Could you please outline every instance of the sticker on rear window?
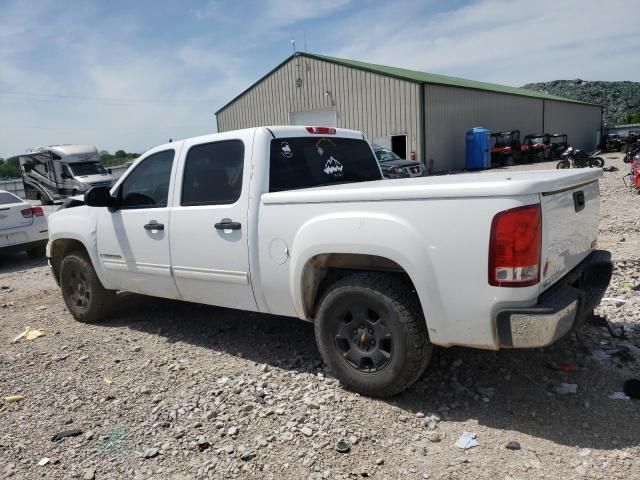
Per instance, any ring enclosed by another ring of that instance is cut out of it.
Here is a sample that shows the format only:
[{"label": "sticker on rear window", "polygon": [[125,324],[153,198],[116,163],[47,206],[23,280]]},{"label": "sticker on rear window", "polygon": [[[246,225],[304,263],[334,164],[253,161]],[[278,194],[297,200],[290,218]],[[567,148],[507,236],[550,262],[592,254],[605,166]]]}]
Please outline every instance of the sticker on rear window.
[{"label": "sticker on rear window", "polygon": [[324,164],[323,170],[326,175],[330,175],[336,177],[342,177],[344,166],[332,155],[336,148],[335,143],[328,139],[322,138],[316,144],[316,150],[318,154],[323,160],[328,157],[328,158]]},{"label": "sticker on rear window", "polygon": [[325,164],[324,171],[327,175],[341,176],[343,171],[343,165],[331,155]]},{"label": "sticker on rear window", "polygon": [[288,142],[284,141],[282,142],[281,143],[281,155],[285,158],[290,158],[293,156],[293,152]]}]

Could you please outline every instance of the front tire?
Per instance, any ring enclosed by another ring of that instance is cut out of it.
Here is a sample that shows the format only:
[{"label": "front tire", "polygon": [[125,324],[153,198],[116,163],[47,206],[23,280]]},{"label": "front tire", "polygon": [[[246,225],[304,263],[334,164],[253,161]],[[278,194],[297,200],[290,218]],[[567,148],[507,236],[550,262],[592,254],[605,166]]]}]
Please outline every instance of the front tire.
[{"label": "front tire", "polygon": [[97,323],[108,316],[115,301],[115,292],[104,288],[101,283],[87,255],[83,252],[76,251],[65,256],[61,262],[60,271],[60,284],[65,304],[74,318],[78,321],[84,323]]},{"label": "front tire", "polygon": [[590,159],[590,161],[592,166],[602,168],[604,165],[605,164],[604,159],[603,159],[600,157],[594,157]]},{"label": "front tire", "polygon": [[372,397],[389,397],[397,394],[412,384],[422,375],[431,357],[433,348],[429,340],[425,321],[416,296],[409,285],[387,274],[373,273],[357,273],[343,278],[330,286],[322,298],[315,323],[316,341],[322,358],[342,384],[348,388]]},{"label": "front tire", "polygon": [[566,160],[562,160],[557,163],[557,169],[567,169],[571,167],[570,161],[565,159]]}]

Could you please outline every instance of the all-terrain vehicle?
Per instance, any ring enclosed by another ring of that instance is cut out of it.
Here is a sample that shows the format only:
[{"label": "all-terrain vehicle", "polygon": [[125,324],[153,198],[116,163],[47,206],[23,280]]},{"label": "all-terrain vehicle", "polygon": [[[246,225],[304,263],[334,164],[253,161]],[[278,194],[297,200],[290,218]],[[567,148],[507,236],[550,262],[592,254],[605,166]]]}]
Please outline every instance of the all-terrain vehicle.
[{"label": "all-terrain vehicle", "polygon": [[604,153],[615,152],[621,152],[623,149],[627,141],[618,134],[606,134],[601,141],[600,146]]},{"label": "all-terrain vehicle", "polygon": [[522,155],[525,157],[528,162],[535,161],[545,161],[550,159],[551,151],[551,144],[550,135],[546,132],[541,134],[527,134],[524,138],[521,148]]},{"label": "all-terrain vehicle", "polygon": [[496,132],[491,134],[491,162],[492,166],[509,165],[513,165],[520,162],[522,159],[522,154],[520,140],[520,130],[511,130],[513,131]]},{"label": "all-terrain vehicle", "polygon": [[550,148],[551,146],[550,155],[550,160],[556,160],[560,159],[562,154],[569,147],[568,140],[568,136],[565,134],[558,134],[557,133],[549,135],[550,141]]}]

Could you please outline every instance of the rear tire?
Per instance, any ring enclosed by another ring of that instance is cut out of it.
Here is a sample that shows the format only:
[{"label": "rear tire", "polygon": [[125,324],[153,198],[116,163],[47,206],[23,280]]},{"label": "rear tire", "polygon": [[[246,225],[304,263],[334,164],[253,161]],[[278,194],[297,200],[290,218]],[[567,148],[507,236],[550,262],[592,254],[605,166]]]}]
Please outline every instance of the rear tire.
[{"label": "rear tire", "polygon": [[32,248],[26,251],[27,255],[32,259],[41,258],[45,256],[46,254],[46,247],[42,246],[43,247],[38,247]]},{"label": "rear tire", "polygon": [[87,255],[83,252],[76,251],[64,256],[60,268],[60,284],[65,304],[74,318],[78,321],[84,323],[97,323],[108,316],[114,304],[115,298],[115,291],[104,289]]},{"label": "rear tire", "polygon": [[411,290],[411,286],[387,274],[375,273],[357,273],[341,279],[329,287],[321,299],[315,325],[316,341],[322,358],[342,384],[348,388],[372,397],[388,397],[398,394],[412,384],[422,375],[431,357],[433,348],[429,340],[425,321],[416,296]]},{"label": "rear tire", "polygon": [[589,160],[591,160],[591,164],[592,166],[602,168],[604,165],[605,164],[604,159],[603,159],[600,157],[594,157]]},{"label": "rear tire", "polygon": [[558,162],[556,168],[559,169],[567,169],[571,167],[569,160],[562,160]]}]

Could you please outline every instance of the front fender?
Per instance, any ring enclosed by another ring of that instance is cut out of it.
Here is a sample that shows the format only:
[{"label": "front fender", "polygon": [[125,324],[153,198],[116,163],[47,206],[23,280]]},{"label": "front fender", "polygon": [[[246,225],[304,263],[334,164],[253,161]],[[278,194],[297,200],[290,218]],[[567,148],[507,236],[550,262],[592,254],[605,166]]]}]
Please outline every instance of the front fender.
[{"label": "front fender", "polygon": [[98,257],[97,242],[97,218],[94,209],[84,206],[74,207],[76,208],[65,209],[57,212],[49,216],[48,221],[49,227],[49,239],[46,249],[46,256],[51,259],[51,251],[53,246],[56,241],[65,239],[78,241],[84,246],[92,263],[98,277],[105,288],[110,288],[107,282]]},{"label": "front fender", "polygon": [[430,259],[430,247],[428,238],[420,235],[409,222],[389,214],[353,211],[353,212],[329,214],[313,218],[301,226],[293,240],[291,249],[292,255],[290,270],[290,287],[295,309],[301,318],[307,318],[304,306],[303,281],[304,270],[312,258],[318,255],[335,253],[372,255],[385,258],[399,264],[409,276],[417,291],[427,323],[431,340],[437,342],[439,319],[444,319],[437,283]]}]

